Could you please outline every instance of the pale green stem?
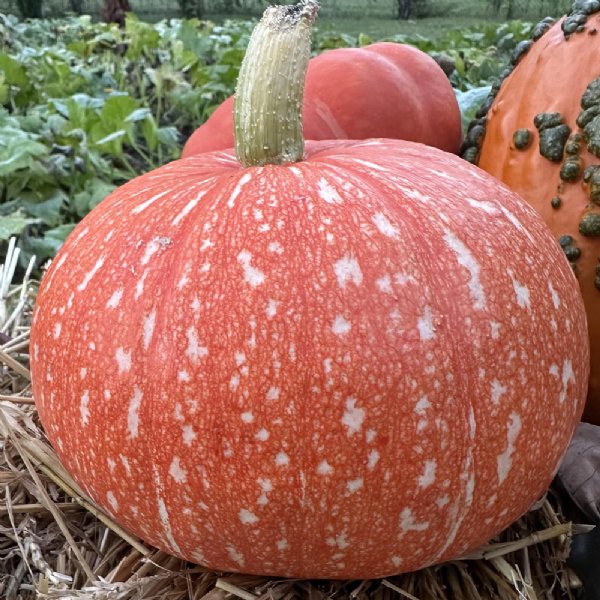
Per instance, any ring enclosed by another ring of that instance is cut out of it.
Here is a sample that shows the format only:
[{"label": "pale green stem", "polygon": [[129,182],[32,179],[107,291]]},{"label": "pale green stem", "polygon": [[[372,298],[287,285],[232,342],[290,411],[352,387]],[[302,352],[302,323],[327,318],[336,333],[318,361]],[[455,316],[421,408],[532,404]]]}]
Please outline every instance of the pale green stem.
[{"label": "pale green stem", "polygon": [[310,55],[310,34],[319,6],[317,0],[301,0],[297,6],[276,6],[268,8],[253,32],[240,70],[234,102],[234,128],[236,156],[243,166],[287,163],[303,159],[304,145],[302,126],[302,112],[305,75]]}]

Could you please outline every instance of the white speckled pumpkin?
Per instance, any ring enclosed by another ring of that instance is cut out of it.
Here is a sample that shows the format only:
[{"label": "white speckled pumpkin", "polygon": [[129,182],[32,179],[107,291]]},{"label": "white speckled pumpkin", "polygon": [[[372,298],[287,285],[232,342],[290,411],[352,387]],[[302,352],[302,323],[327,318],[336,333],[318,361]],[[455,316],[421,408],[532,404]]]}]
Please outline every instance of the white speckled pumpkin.
[{"label": "white speckled pumpkin", "polygon": [[[103,202],[73,231],[42,281],[31,332],[33,385],[40,417],[61,459],[82,487],[121,524],[153,545],[214,569],[297,577],[366,578],[385,576],[453,558],[490,539],[528,509],[549,484],[582,411],[587,386],[589,351],[584,309],[575,278],[563,254],[539,216],[496,180],[455,156],[422,145],[390,140],[309,142],[304,153],[285,147],[283,163],[243,167],[231,152],[217,152],[175,162],[125,184]],[[306,0],[300,10],[270,9],[254,37],[299,34],[306,45],[314,6]],[[237,152],[244,164],[268,162],[260,142],[251,160]],[[245,89],[240,82],[239,105],[243,114]],[[272,90],[260,102],[278,97]]]}]

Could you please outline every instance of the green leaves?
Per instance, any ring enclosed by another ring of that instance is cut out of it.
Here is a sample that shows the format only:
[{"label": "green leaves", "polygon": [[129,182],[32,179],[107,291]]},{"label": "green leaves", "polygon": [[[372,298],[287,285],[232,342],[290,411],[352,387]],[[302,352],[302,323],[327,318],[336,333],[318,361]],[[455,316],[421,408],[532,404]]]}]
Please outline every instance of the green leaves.
[{"label": "green leaves", "polygon": [[[129,16],[124,29],[81,17],[49,21],[37,20],[20,22],[12,16],[0,18],[0,262],[9,236],[18,235],[23,266],[35,252],[39,264],[54,254],[73,226],[120,184],[179,156],[182,142],[234,90],[240,66],[254,22],[248,21],[227,21],[222,25],[196,19],[163,21],[152,25]],[[485,86],[504,67],[515,44],[529,35],[529,24],[512,22],[498,26],[493,24],[459,31],[449,31],[436,41],[419,36],[395,36],[390,40],[413,44],[424,51],[447,56],[455,65],[452,81],[457,90],[466,115],[474,111],[479,92],[470,89]],[[375,40],[364,34],[356,36],[328,31],[317,32],[312,46],[315,53],[330,48],[367,45]]]},{"label": "green leaves", "polygon": [[21,235],[28,224],[35,222],[36,220],[26,217],[22,211],[18,210],[0,218],[0,241],[8,241],[10,237],[17,235]]}]

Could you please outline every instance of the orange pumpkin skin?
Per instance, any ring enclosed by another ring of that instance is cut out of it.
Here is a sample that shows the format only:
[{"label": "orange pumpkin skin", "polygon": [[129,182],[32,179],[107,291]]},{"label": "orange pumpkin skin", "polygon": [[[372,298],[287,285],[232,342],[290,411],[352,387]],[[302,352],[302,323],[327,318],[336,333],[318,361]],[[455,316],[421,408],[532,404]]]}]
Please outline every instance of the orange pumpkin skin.
[{"label": "orange pumpkin skin", "polygon": [[[561,241],[577,275],[587,311],[591,344],[591,371],[588,400],[583,419],[600,425],[600,230],[593,236],[581,234],[579,228],[583,219],[593,215],[600,221],[600,198],[595,202],[591,200],[591,186],[584,181],[583,173],[586,168],[600,163],[600,159],[588,151],[585,140],[579,142],[581,167],[580,175],[573,181],[564,181],[559,173],[568,155],[555,162],[540,154],[540,136],[533,119],[540,113],[559,113],[573,134],[584,134],[575,121],[582,111],[581,99],[589,83],[600,76],[600,36],[596,33],[600,28],[600,13],[589,15],[583,30],[566,37],[561,29],[564,19],[557,23],[536,42],[502,84],[487,116],[485,134],[478,161],[479,166],[502,181],[532,205],[540,213],[555,235]],[[528,129],[531,133],[531,143],[524,149],[517,149],[512,135],[519,129]]]},{"label": "orange pumpkin skin", "polygon": [[[424,143],[456,154],[460,147],[462,135],[460,110],[452,87],[442,69],[430,56],[412,46],[388,42],[382,42],[360,48],[344,48],[327,51],[310,60],[305,83],[303,117],[304,137],[311,140],[384,138],[402,139]],[[233,96],[216,109],[209,119],[192,134],[183,147],[182,158],[208,151],[233,148]]]},{"label": "orange pumpkin skin", "polygon": [[388,140],[320,142],[309,145],[302,163],[241,169],[230,152],[208,153],[164,166],[117,189],[77,226],[46,273],[39,292],[31,332],[33,386],[40,418],[61,459],[84,489],[122,525],[163,550],[216,569],[309,578],[372,578],[415,569],[455,557],[488,540],[527,510],[548,486],[583,409],[588,373],[587,333],[584,309],[573,272],[538,214],[494,179],[457,157],[420,144]]}]

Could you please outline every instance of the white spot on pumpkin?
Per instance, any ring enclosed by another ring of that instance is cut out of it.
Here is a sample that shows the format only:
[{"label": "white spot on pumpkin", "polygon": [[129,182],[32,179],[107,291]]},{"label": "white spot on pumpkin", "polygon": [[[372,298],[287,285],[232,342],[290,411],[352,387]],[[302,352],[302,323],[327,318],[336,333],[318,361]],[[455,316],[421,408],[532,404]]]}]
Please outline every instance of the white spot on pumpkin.
[{"label": "white spot on pumpkin", "polygon": [[239,180],[227,202],[227,206],[232,209],[234,205],[237,198],[240,194],[243,188],[253,177],[249,173],[245,173]]},{"label": "white spot on pumpkin", "polygon": [[389,294],[393,294],[393,290],[392,285],[391,278],[389,274],[387,274],[377,280],[376,279],[376,284],[379,290],[383,293]]},{"label": "white spot on pumpkin", "polygon": [[238,513],[240,522],[245,525],[252,525],[258,522],[259,518],[254,513],[247,509],[243,508]]},{"label": "white spot on pumpkin", "polygon": [[123,456],[124,455],[119,455],[119,459],[125,469],[126,472],[128,476],[131,476],[131,468],[128,460],[127,457]]},{"label": "white spot on pumpkin", "polygon": [[92,268],[85,276],[81,283],[77,287],[77,291],[83,291],[87,286],[98,271],[103,265],[106,257],[101,256],[96,262]]},{"label": "white spot on pumpkin", "polygon": [[158,237],[153,239],[149,242],[146,245],[144,252],[140,261],[141,265],[147,265],[150,261],[153,256],[160,250],[166,247],[172,243],[172,239],[165,237]]},{"label": "white spot on pumpkin", "polygon": [[348,334],[352,326],[350,322],[341,315],[337,315],[332,325],[332,331],[335,335],[342,336]]},{"label": "white spot on pumpkin", "polygon": [[174,538],[170,523],[168,512],[163,498],[158,497],[158,501],[159,517],[168,542],[173,550],[177,553],[181,553],[180,549],[177,543]]},{"label": "white spot on pumpkin", "polygon": [[499,339],[499,337],[500,323],[494,321],[490,321],[491,337],[495,340]]},{"label": "white spot on pumpkin", "polygon": [[266,441],[268,440],[270,436],[269,431],[264,428],[260,428],[255,435],[255,438],[260,441]]},{"label": "white spot on pumpkin", "polygon": [[397,239],[399,236],[399,232],[397,228],[393,225],[383,213],[379,212],[374,215],[372,219],[375,225],[380,232],[384,235],[391,238]]},{"label": "white spot on pumpkin", "polygon": [[276,387],[272,386],[273,387],[270,387],[266,395],[266,399],[269,401],[274,401],[279,399],[280,393],[280,389]]},{"label": "white spot on pumpkin", "polygon": [[233,546],[227,546],[227,551],[230,559],[242,568],[245,566],[245,560],[244,555],[240,552]]},{"label": "white spot on pumpkin", "polygon": [[109,389],[105,389],[103,393],[103,395],[104,399],[109,400],[111,397],[111,392]]},{"label": "white spot on pumpkin", "polygon": [[131,369],[132,363],[132,355],[131,351],[125,351],[123,347],[118,347],[115,353],[115,357],[117,362],[119,375],[127,372]]},{"label": "white spot on pumpkin", "polygon": [[370,451],[368,456],[367,467],[369,470],[373,470],[379,461],[380,459],[380,453],[376,450],[374,449]]},{"label": "white spot on pumpkin", "polygon": [[156,309],[149,314],[144,317],[143,322],[143,344],[145,351],[149,348],[152,338],[154,332],[156,317]]},{"label": "white spot on pumpkin", "polygon": [[265,274],[257,268],[251,265],[252,259],[252,254],[247,250],[243,250],[238,254],[237,259],[238,263],[242,266],[244,279],[247,283],[253,287],[257,287],[265,282]]},{"label": "white spot on pumpkin", "polygon": [[320,475],[328,475],[332,473],[333,473],[334,469],[328,462],[327,460],[322,460],[317,467],[316,472]]},{"label": "white spot on pumpkin", "polygon": [[107,464],[110,472],[113,473],[116,467],[116,462],[115,460],[111,458],[107,458]]},{"label": "white spot on pumpkin", "polygon": [[513,226],[526,235],[529,240],[533,242],[534,240],[528,229],[521,222],[516,216],[503,206],[501,204],[499,207],[502,212],[513,225]]},{"label": "white spot on pumpkin", "polygon": [[153,204],[153,203],[169,193],[169,190],[158,193],[136,207],[130,212],[135,215],[140,213]]},{"label": "white spot on pumpkin", "polygon": [[247,411],[241,414],[241,420],[245,423],[249,424],[253,422],[254,422],[255,418],[252,412],[251,411]]},{"label": "white spot on pumpkin", "polygon": [[341,197],[335,188],[331,187],[333,186],[322,177],[318,182],[318,193],[320,198],[325,202],[329,204],[341,204],[343,201]]},{"label": "white spot on pumpkin", "polygon": [[360,431],[364,422],[365,416],[365,410],[361,408],[356,407],[356,403],[357,401],[355,397],[349,397],[345,403],[345,410],[341,422],[347,429],[347,434],[349,437]]},{"label": "white spot on pumpkin", "polygon": [[444,239],[448,247],[455,253],[458,263],[465,268],[466,268],[470,275],[468,286],[473,303],[473,308],[477,310],[483,310],[486,305],[486,300],[484,290],[480,278],[480,274],[481,266],[467,247],[454,233],[447,229],[444,231]]},{"label": "white spot on pumpkin", "polygon": [[431,204],[431,197],[415,189],[403,188],[402,191],[403,195],[410,199],[426,204]]},{"label": "white spot on pumpkin", "polygon": [[367,443],[373,443],[377,435],[376,431],[372,429],[368,429],[365,436]]},{"label": "white spot on pumpkin", "polygon": [[426,460],[424,466],[423,474],[419,476],[419,487],[426,488],[430,486],[435,482],[436,476],[437,463],[436,460]]},{"label": "white spot on pumpkin", "polygon": [[410,508],[404,508],[400,515],[400,521],[399,526],[402,533],[406,533],[410,531],[415,531],[419,532],[427,530],[429,527],[429,522],[417,522]]},{"label": "white spot on pumpkin", "polygon": [[394,282],[399,285],[404,286],[409,283],[418,284],[417,279],[413,275],[405,273],[399,272],[394,275]]},{"label": "white spot on pumpkin", "polygon": [[422,416],[426,413],[427,409],[431,408],[431,403],[430,403],[427,395],[423,395],[419,400],[415,406],[415,414]]},{"label": "white spot on pumpkin", "polygon": [[177,377],[178,381],[187,382],[191,380],[190,373],[185,370],[180,370],[177,375]]},{"label": "white spot on pumpkin", "polygon": [[81,424],[84,426],[88,425],[90,416],[89,403],[89,390],[85,390],[82,395],[80,399],[80,406]]},{"label": "white spot on pumpkin", "polygon": [[108,491],[106,496],[109,503],[113,511],[116,512],[119,510],[119,504],[114,493],[112,491]]},{"label": "white spot on pumpkin", "polygon": [[[340,550],[344,550],[348,548],[350,544],[347,539],[347,533],[345,531],[337,535],[328,537],[326,540],[327,545],[335,547]],[[344,555],[337,555],[339,559]]]},{"label": "white spot on pumpkin", "polygon": [[397,556],[392,556],[390,559],[391,562],[394,567],[398,568],[402,565],[403,559]]},{"label": "white spot on pumpkin", "polygon": [[281,451],[276,455],[275,460],[275,464],[278,466],[286,466],[288,465],[290,461],[289,456],[283,451]]},{"label": "white spot on pumpkin", "polygon": [[335,262],[333,267],[338,283],[341,288],[345,288],[347,283],[351,282],[358,286],[363,282],[363,275],[359,264],[355,257],[345,256]]},{"label": "white spot on pumpkin", "polygon": [[552,364],[549,369],[549,373],[555,377],[559,378],[558,377],[560,376],[560,372],[559,368],[557,364]]},{"label": "white spot on pumpkin", "polygon": [[525,285],[520,283],[513,275],[512,271],[509,268],[508,273],[511,278],[512,283],[513,287],[516,297],[517,304],[522,308],[531,308],[530,299],[530,292],[529,288]]},{"label": "white spot on pumpkin", "polygon": [[282,254],[284,250],[281,244],[280,243],[275,241],[270,243],[269,244],[267,248],[269,252],[280,255]]},{"label": "white spot on pumpkin", "polygon": [[417,326],[419,334],[421,341],[429,341],[435,338],[436,334],[432,319],[431,308],[427,305],[424,310],[424,314],[418,319]]},{"label": "white spot on pumpkin", "polygon": [[364,479],[362,478],[356,478],[358,479],[351,480],[347,482],[346,487],[347,490],[349,494],[352,494],[363,488],[364,484]]},{"label": "white spot on pumpkin", "polygon": [[441,509],[442,508],[449,504],[450,500],[448,496],[446,495],[439,497],[435,502],[436,506]]},{"label": "white spot on pumpkin", "polygon": [[201,199],[206,193],[206,191],[203,191],[198,194],[198,196],[189,201],[185,206],[175,217],[172,221],[173,226],[178,226],[183,219],[192,211]]},{"label": "white spot on pumpkin", "polygon": [[201,346],[199,343],[197,331],[194,327],[189,327],[186,332],[188,344],[186,351],[186,354],[192,363],[197,365],[200,360],[208,355],[208,350],[205,346]]},{"label": "white spot on pumpkin", "polygon": [[207,238],[203,240],[203,241],[200,248],[200,251],[203,252],[215,246],[215,243],[213,242],[208,238]]},{"label": "white spot on pumpkin", "polygon": [[197,437],[197,434],[191,425],[184,425],[182,428],[182,436],[184,444],[189,447]]},{"label": "white spot on pumpkin", "polygon": [[281,552],[289,548],[289,544],[287,540],[288,539],[279,539],[281,540],[277,540],[276,545],[278,550]]},{"label": "white spot on pumpkin", "polygon": [[279,302],[276,301],[272,299],[270,299],[267,305],[266,310],[266,316],[270,319],[274,317],[277,313]]},{"label": "white spot on pumpkin", "polygon": [[133,394],[129,402],[128,411],[128,431],[131,438],[135,438],[138,436],[139,428],[139,411],[143,394],[141,390],[135,385]]},{"label": "white spot on pumpkin", "polygon": [[86,378],[87,374],[87,368],[83,367],[80,370],[80,379],[83,380]]},{"label": "white spot on pumpkin", "polygon": [[229,387],[231,391],[235,391],[239,387],[240,381],[240,375],[236,373],[230,379],[229,383]]},{"label": "white spot on pumpkin", "polygon": [[559,308],[561,303],[560,298],[557,292],[550,281],[548,281],[548,288],[550,292],[553,304],[555,309]]},{"label": "white spot on pumpkin", "polygon": [[324,373],[329,375],[330,371],[331,373],[333,360],[331,358],[327,358],[323,360],[323,365]]},{"label": "white spot on pumpkin", "polygon": [[508,475],[512,466],[512,456],[516,449],[515,444],[518,436],[521,430],[522,424],[520,416],[516,412],[512,412],[509,416],[509,421],[507,425],[507,446],[505,451],[497,457],[497,466],[498,478],[500,485],[504,482]]},{"label": "white spot on pumpkin", "polygon": [[491,400],[493,404],[499,404],[501,398],[508,390],[508,388],[496,379],[494,379],[491,384]]},{"label": "white spot on pumpkin", "polygon": [[136,300],[140,298],[143,293],[144,290],[145,280],[147,276],[147,272],[148,271],[144,272],[141,278],[137,281],[136,285],[136,289],[134,295],[134,299]]},{"label": "white spot on pumpkin", "polygon": [[486,213],[492,215],[498,215],[499,213],[498,207],[494,204],[488,201],[483,200],[479,200],[471,198],[467,198],[466,201],[470,206],[478,210],[481,210]]},{"label": "white spot on pumpkin", "polygon": [[184,483],[187,479],[187,475],[186,470],[181,467],[180,460],[179,456],[175,456],[172,461],[169,468],[169,475],[178,483]]},{"label": "white spot on pumpkin", "polygon": [[559,397],[559,401],[562,405],[566,399],[568,388],[569,383],[575,383],[575,375],[573,370],[572,361],[568,359],[564,361],[562,371],[562,388]]},{"label": "white spot on pumpkin", "polygon": [[53,336],[56,340],[57,339],[59,338],[61,333],[62,325],[60,322],[57,322],[54,327]]}]

